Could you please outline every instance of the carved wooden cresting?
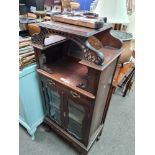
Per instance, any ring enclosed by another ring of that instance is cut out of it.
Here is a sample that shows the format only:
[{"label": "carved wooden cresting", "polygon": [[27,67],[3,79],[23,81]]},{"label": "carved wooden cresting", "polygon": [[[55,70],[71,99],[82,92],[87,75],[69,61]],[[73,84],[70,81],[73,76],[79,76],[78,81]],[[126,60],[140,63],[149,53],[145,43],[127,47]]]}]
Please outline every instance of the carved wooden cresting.
[{"label": "carved wooden cresting", "polygon": [[32,43],[40,45],[45,46],[44,43],[46,38],[53,34],[59,35],[67,38],[73,41],[80,47],[83,52],[83,57],[84,59],[94,63],[98,65],[102,65],[102,64],[104,60],[104,55],[100,52],[98,47],[100,42],[97,38],[93,37],[88,38],[76,36],[77,35],[71,35],[67,33],[64,33],[59,31],[53,30],[49,30],[46,28],[42,28],[40,33],[38,34],[34,34],[32,37]]},{"label": "carved wooden cresting", "polygon": [[[68,32],[62,31],[62,25],[61,27],[50,24],[46,24],[46,25],[41,23],[40,26],[41,26],[41,30],[39,34],[34,34],[32,37],[32,43],[45,47],[45,45],[44,43],[46,38],[47,38],[51,35],[59,35],[64,37],[73,41],[80,47],[83,52],[83,54],[82,58],[93,63],[98,65],[102,65],[104,61],[104,55],[101,51],[100,53],[100,48],[104,47],[102,45],[102,44],[98,38],[94,36],[89,37],[85,36],[82,36],[77,33],[78,34],[72,34]],[[72,27],[74,27],[73,25]],[[83,29],[85,29],[84,27]],[[88,29],[87,27],[86,29]]]}]

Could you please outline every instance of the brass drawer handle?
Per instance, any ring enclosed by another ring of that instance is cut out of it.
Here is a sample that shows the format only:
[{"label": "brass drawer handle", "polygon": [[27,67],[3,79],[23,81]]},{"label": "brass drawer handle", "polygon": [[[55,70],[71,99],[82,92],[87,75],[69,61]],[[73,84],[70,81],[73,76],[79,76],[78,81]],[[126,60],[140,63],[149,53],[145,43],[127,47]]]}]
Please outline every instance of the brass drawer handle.
[{"label": "brass drawer handle", "polygon": [[75,98],[80,98],[80,95],[77,93],[73,91],[70,91],[71,95]]},{"label": "brass drawer handle", "polygon": [[55,81],[54,83],[51,79],[49,82],[50,85],[55,85]]}]

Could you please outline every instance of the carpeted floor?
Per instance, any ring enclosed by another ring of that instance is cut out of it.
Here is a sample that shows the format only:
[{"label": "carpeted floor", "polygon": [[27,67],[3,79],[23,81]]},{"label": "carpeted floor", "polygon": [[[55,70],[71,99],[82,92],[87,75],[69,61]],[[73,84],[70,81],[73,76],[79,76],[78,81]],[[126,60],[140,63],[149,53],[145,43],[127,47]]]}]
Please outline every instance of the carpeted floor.
[{"label": "carpeted floor", "polygon": [[[135,129],[134,125],[135,123],[134,119],[135,113],[135,94],[134,90],[132,91],[131,91],[129,95],[128,95],[124,98],[119,95],[119,91],[116,91],[116,92],[112,99],[103,131],[100,141],[94,143],[94,144],[88,155],[134,155],[135,153],[135,133],[134,129]],[[19,148],[19,155],[78,155],[78,153],[62,139],[52,132],[47,132],[45,131],[43,126],[39,127],[36,133],[36,137],[35,141],[32,141],[30,137],[24,128],[20,126],[19,133],[19,143],[20,141]]]}]

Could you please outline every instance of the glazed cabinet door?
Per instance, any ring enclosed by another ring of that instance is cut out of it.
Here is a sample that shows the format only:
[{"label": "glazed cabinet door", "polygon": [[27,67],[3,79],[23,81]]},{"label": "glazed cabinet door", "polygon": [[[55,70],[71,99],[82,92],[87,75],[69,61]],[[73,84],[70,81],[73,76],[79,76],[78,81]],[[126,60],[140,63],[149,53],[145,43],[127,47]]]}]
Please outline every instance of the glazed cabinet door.
[{"label": "glazed cabinet door", "polygon": [[78,104],[74,101],[72,99],[68,98],[67,102],[68,110],[68,122],[67,131],[77,138],[78,139],[82,139],[82,130],[84,123],[85,111],[84,107]]},{"label": "glazed cabinet door", "polygon": [[71,95],[67,95],[66,98],[65,106],[66,112],[66,128],[67,132],[83,143],[85,144],[87,138],[85,133],[87,130],[87,124],[89,121],[89,109],[87,105],[86,105],[82,99],[80,99],[80,95],[79,95],[76,93],[71,91]]},{"label": "glazed cabinet door", "polygon": [[83,96],[72,90],[68,88],[65,88],[61,85],[57,83],[52,80],[47,79],[43,81],[44,89],[44,95],[46,102],[45,106],[46,112],[47,117],[48,117],[54,122],[71,135],[80,141],[84,144],[87,145],[88,137],[88,129],[90,128],[89,123],[90,125],[90,118],[91,114],[89,113],[92,113],[89,106],[92,101],[88,101],[85,96]]},{"label": "glazed cabinet door", "polygon": [[62,126],[63,122],[62,124],[61,112],[62,114],[62,102],[61,104],[62,96],[62,92],[54,86],[54,82],[50,81],[49,81],[43,85],[45,85],[44,92],[45,90],[45,94],[46,106],[45,104],[47,116],[57,124],[60,126]]},{"label": "glazed cabinet door", "polygon": [[57,89],[52,89],[49,87],[47,87],[47,92],[49,103],[48,101],[49,109],[48,114],[50,118],[60,125],[61,125],[61,119],[60,115],[61,117],[61,112],[60,107],[61,109],[60,102],[60,96],[61,98],[59,91],[55,90]]}]

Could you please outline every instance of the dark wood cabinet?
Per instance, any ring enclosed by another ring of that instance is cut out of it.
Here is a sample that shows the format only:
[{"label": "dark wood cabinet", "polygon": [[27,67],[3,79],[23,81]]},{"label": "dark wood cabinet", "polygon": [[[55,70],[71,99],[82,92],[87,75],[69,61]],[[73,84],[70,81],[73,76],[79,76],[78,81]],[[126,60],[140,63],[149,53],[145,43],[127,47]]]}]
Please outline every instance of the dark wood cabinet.
[{"label": "dark wood cabinet", "polygon": [[[60,24],[56,22],[45,22],[40,24],[42,31],[38,34],[33,36],[32,40],[38,65],[37,73],[39,73],[45,102],[44,109],[46,116],[44,121],[57,133],[67,140],[82,154],[87,154],[93,143],[101,134],[108,109],[110,103],[112,82],[114,76],[115,70],[120,53],[120,49],[122,45],[121,41],[113,37],[110,33],[111,25],[107,24],[101,29],[97,30],[75,26],[71,26],[67,24]],[[46,46],[43,44],[45,39],[50,36],[57,37],[56,41]],[[58,25],[59,29],[54,25]]]},{"label": "dark wood cabinet", "polygon": [[[80,94],[76,91],[69,88],[64,88],[64,86],[50,79],[48,79],[44,76],[41,76],[42,85],[43,87],[46,104],[45,106],[45,110],[46,116],[75,138],[79,140],[81,142],[87,145],[86,141],[88,141],[87,137],[85,136],[86,134],[86,130],[89,122],[89,118],[91,114],[90,108],[91,110],[90,104],[93,104],[93,100],[91,98],[88,102],[87,97],[82,94]],[[40,70],[37,71],[40,72]]]}]

